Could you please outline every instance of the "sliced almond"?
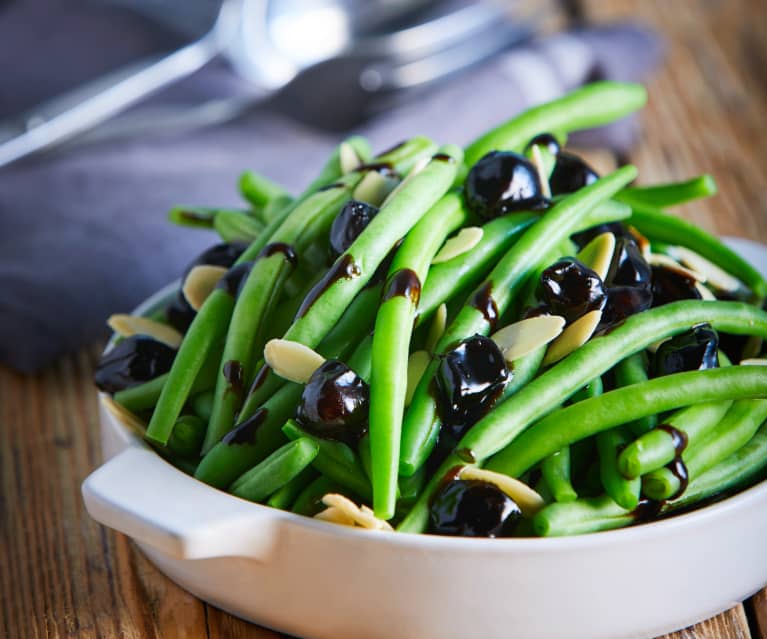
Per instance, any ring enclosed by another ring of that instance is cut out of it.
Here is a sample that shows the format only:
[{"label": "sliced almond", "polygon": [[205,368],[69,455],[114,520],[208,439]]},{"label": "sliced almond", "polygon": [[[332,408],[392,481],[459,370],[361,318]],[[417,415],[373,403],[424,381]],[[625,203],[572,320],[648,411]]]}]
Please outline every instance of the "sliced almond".
[{"label": "sliced almond", "polygon": [[353,195],[354,199],[360,201],[379,207],[386,198],[396,187],[400,182],[392,177],[388,177],[376,171],[368,171],[361,180],[354,190]]},{"label": "sliced almond", "polygon": [[354,519],[349,516],[341,509],[334,507],[330,507],[314,515],[314,518],[331,523],[353,527],[355,524]]},{"label": "sliced almond", "polygon": [[432,260],[432,264],[443,263],[468,252],[476,246],[481,240],[483,236],[483,229],[479,227],[467,227],[460,230],[457,235],[447,240],[439,251]]},{"label": "sliced almond", "polygon": [[325,359],[314,350],[298,342],[280,339],[271,339],[266,345],[264,351],[264,358],[266,362],[278,376],[293,382],[304,384],[308,382],[314,371],[324,363]]},{"label": "sliced almond", "polygon": [[545,501],[536,491],[523,482],[504,474],[469,465],[462,468],[458,474],[458,478],[466,480],[478,480],[493,484],[517,503],[524,516],[532,517],[545,506]]},{"label": "sliced almond", "polygon": [[362,164],[362,160],[361,160],[353,146],[346,142],[340,144],[339,153],[339,163],[342,175],[355,170]]},{"label": "sliced almond", "polygon": [[426,338],[426,350],[433,353],[446,328],[447,314],[447,307],[445,303],[441,303],[436,310]]},{"label": "sliced almond", "polygon": [[498,346],[507,362],[511,363],[517,359],[549,343],[561,334],[566,323],[564,318],[556,315],[543,315],[521,320],[505,327],[493,334],[491,338]]},{"label": "sliced almond", "polygon": [[706,258],[688,248],[679,246],[675,246],[670,249],[673,257],[695,272],[700,273],[708,284],[717,289],[730,292],[734,292],[739,290],[745,288],[742,282]]},{"label": "sliced almond", "polygon": [[198,265],[191,269],[184,282],[182,292],[187,301],[195,311],[199,310],[216,285],[227,271],[224,267],[209,265]]},{"label": "sliced almond", "polygon": [[767,366],[767,358],[748,358],[740,361],[738,365],[749,366]]},{"label": "sliced almond", "polygon": [[408,174],[386,198],[381,205],[383,208],[404,186],[410,180],[428,165],[431,159],[430,157],[423,157],[413,166]]},{"label": "sliced almond", "polygon": [[136,415],[117,402],[111,397],[103,395],[101,401],[103,405],[113,418],[126,427],[139,437],[143,438],[147,428],[147,424]]},{"label": "sliced almond", "polygon": [[579,348],[589,340],[593,334],[602,318],[602,311],[598,310],[594,310],[587,313],[568,326],[554,342],[552,342],[547,351],[543,361],[543,365],[550,365],[562,359]]},{"label": "sliced almond", "polygon": [[552,195],[550,187],[549,179],[541,153],[539,146],[536,144],[531,148],[532,162],[536,168],[542,189],[542,193],[545,198],[550,199]]},{"label": "sliced almond", "polygon": [[376,517],[371,509],[364,505],[361,507],[357,506],[354,502],[341,494],[329,493],[322,497],[322,503],[330,508],[334,508],[340,511],[347,517],[351,519],[355,525],[371,530],[393,530],[389,523]]},{"label": "sliced almond", "polygon": [[616,239],[614,234],[610,232],[605,232],[595,237],[577,254],[576,258],[586,266],[596,272],[603,281],[606,277],[613,257],[616,243]]},{"label": "sliced almond", "polygon": [[658,253],[651,253],[647,261],[651,265],[677,271],[683,275],[699,282],[706,282],[706,277],[702,274],[685,267],[667,255]]},{"label": "sliced almond", "polygon": [[423,349],[412,353],[408,359],[407,378],[407,387],[406,392],[405,405],[409,406],[412,400],[415,391],[419,383],[431,360],[429,353]]},{"label": "sliced almond", "polygon": [[173,327],[145,317],[137,316],[126,314],[114,314],[107,319],[107,323],[114,332],[123,337],[129,337],[135,335],[146,335],[164,343],[173,348],[177,349],[180,345],[183,339],[183,335]]},{"label": "sliced almond", "polygon": [[707,301],[714,301],[717,299],[713,293],[704,285],[697,281],[696,280],[695,286],[696,290],[700,293],[702,300]]}]

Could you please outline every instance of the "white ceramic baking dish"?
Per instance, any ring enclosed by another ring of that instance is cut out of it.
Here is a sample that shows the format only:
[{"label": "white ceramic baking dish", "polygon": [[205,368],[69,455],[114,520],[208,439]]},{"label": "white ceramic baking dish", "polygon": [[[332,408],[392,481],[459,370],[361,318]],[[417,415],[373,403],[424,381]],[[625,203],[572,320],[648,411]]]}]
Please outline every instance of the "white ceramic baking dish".
[{"label": "white ceramic baking dish", "polygon": [[[198,597],[237,616],[297,636],[314,639],[502,639],[613,639],[654,636],[686,626],[729,608],[767,584],[767,481],[719,503],[684,515],[623,530],[567,538],[486,540],[362,531],[313,520],[238,499],[187,476],[160,458],[108,413],[102,409],[103,449],[106,463],[89,476],[82,486],[87,511],[98,521],[129,536],[167,576]],[[744,240],[730,244],[767,271],[767,248]],[[159,301],[162,292],[143,307]]]}]

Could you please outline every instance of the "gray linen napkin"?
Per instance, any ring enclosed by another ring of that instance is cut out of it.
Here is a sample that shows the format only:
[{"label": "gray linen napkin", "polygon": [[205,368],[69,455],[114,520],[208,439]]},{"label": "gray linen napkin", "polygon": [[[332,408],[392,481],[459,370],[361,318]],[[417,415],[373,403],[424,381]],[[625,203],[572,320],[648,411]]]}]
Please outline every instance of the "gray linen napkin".
[{"label": "gray linen napkin", "polygon": [[[166,222],[166,211],[173,205],[237,205],[236,178],[245,169],[257,170],[295,190],[310,179],[340,136],[302,126],[264,107],[232,123],[184,135],[150,136],[77,147],[0,169],[0,362],[29,373],[105,334],[104,321],[110,313],[127,311],[161,286],[179,276],[186,263],[217,239],[213,234],[175,227]],[[359,128],[379,150],[416,132],[460,144],[524,108],[556,96],[595,77],[636,81],[659,62],[661,45],[652,33],[633,25],[614,25],[554,35],[507,53],[379,117]],[[54,93],[108,69],[107,61],[117,65],[175,43],[172,36],[129,13],[117,11],[73,9],[72,3],[33,0],[11,4],[0,15],[0,115],[12,114],[46,97],[39,88],[48,86]],[[237,91],[237,80],[225,66],[214,64],[154,100],[191,101]],[[632,120],[590,136],[590,141],[626,150],[637,132]],[[12,60],[25,60],[26,72],[19,73]]]}]

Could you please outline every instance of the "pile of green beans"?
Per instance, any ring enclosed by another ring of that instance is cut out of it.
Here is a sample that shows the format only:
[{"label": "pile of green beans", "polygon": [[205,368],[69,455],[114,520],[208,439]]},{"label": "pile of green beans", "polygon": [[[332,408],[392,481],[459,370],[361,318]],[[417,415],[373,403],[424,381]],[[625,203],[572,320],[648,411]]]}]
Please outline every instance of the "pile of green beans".
[{"label": "pile of green beans", "polygon": [[[249,170],[238,180],[244,208],[175,207],[168,216],[173,223],[217,233],[224,242],[244,242],[247,247],[194,314],[168,371],[116,391],[112,399],[161,456],[198,480],[242,498],[306,516],[320,512],[324,494],[340,493],[402,532],[430,532],[434,497],[467,466],[484,467],[488,480],[511,495],[512,477],[534,487],[543,506],[525,513],[514,534],[549,536],[580,534],[624,527],[698,505],[763,479],[767,471],[767,366],[744,366],[720,349],[717,367],[658,375],[653,363],[658,345],[704,323],[719,333],[748,337],[750,358],[767,341],[767,281],[756,268],[707,232],[665,210],[716,193],[715,181],[708,174],[681,183],[635,186],[636,168],[627,165],[570,193],[556,194],[542,209],[515,210],[488,220],[472,209],[465,176],[490,151],[537,154],[527,146],[538,134],[549,133],[560,141],[573,131],[608,124],[643,107],[647,93],[638,85],[600,81],[522,113],[462,148],[417,136],[375,156],[365,138],[351,136],[335,149],[315,181],[298,195]],[[691,250],[738,281],[738,291],[712,291],[711,300],[682,299],[638,312],[582,338],[560,360],[539,341],[507,359],[508,374],[489,406],[456,436],[443,406],[440,368],[457,346],[539,313],[542,275],[557,261],[578,254],[578,233],[631,233],[652,264],[648,251]],[[311,370],[293,378],[268,358],[266,344],[276,337],[317,351],[308,361],[341,360],[369,391],[366,423],[357,437],[334,440],[302,421],[300,409]],[[332,229],[341,210],[364,195],[374,213],[343,250],[330,254]],[[555,151],[542,147],[537,178],[544,183],[557,160]],[[449,257],[440,250],[463,230],[472,242]],[[161,308],[146,314],[156,321],[165,321]]]}]

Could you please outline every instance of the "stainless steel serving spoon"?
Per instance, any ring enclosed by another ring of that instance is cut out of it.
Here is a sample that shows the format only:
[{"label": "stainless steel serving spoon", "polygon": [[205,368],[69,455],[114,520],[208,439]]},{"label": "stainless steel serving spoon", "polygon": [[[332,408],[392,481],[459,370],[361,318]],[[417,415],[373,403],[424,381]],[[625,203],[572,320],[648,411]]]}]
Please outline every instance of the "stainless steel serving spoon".
[{"label": "stainless steel serving spoon", "polygon": [[[358,32],[374,26],[377,20],[434,0],[405,1],[299,0],[224,0],[213,28],[202,38],[160,59],[125,68],[50,101],[0,127],[0,167],[89,131],[93,132],[83,138],[93,140],[160,129],[164,131],[198,127],[230,119],[271,97],[290,114],[329,128],[343,128],[356,122],[374,101],[403,89],[421,86],[477,62],[531,33],[530,26],[511,26],[497,6],[473,4],[421,24],[383,35],[363,36]],[[195,72],[220,54],[225,56],[239,74],[248,79],[253,90],[248,95],[210,101],[180,111],[178,107],[149,109],[126,115],[107,126],[92,129],[155,92]],[[374,12],[375,4],[385,5],[386,14]]]}]

